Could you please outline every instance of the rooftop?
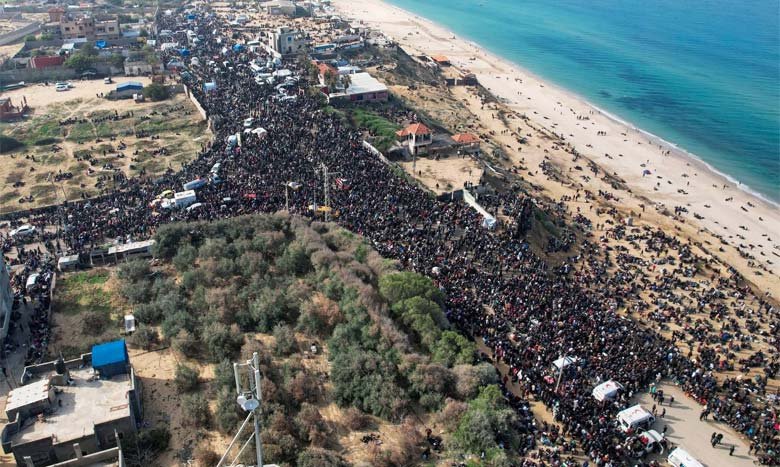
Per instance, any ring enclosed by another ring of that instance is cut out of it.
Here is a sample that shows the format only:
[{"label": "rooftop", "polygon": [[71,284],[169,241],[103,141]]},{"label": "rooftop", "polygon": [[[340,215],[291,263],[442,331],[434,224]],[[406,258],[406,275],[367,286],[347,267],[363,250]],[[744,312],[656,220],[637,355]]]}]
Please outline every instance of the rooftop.
[{"label": "rooftop", "polygon": [[388,87],[373,77],[368,73],[362,72],[364,73],[354,73],[349,75],[350,80],[350,84],[347,90],[347,94],[357,94],[388,91]]},{"label": "rooftop", "polygon": [[468,144],[475,143],[479,142],[479,138],[475,135],[470,133],[460,133],[452,136],[453,141],[460,144]]},{"label": "rooftop", "polygon": [[70,370],[70,375],[73,381],[70,385],[55,387],[62,391],[55,395],[55,400],[52,404],[52,412],[41,422],[35,416],[25,420],[19,432],[11,438],[12,444],[21,444],[55,436],[54,444],[80,439],[93,433],[95,424],[130,416],[130,409],[126,393],[132,389],[132,383],[128,374],[118,375],[109,380],[98,380],[93,378],[93,368]]},{"label": "rooftop", "polygon": [[418,135],[431,134],[431,130],[428,127],[421,123],[414,123],[401,130],[396,133],[398,136],[403,137],[411,134]]}]

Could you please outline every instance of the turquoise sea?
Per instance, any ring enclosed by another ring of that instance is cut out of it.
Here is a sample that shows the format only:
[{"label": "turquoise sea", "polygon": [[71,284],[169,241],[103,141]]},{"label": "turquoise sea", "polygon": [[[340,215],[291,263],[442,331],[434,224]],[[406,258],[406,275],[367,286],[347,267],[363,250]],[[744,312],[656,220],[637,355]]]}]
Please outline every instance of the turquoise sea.
[{"label": "turquoise sea", "polygon": [[443,25],[465,39],[471,40],[539,76],[579,95],[602,109],[695,155],[717,170],[771,200],[780,201],[780,0],[389,0],[393,4]]}]

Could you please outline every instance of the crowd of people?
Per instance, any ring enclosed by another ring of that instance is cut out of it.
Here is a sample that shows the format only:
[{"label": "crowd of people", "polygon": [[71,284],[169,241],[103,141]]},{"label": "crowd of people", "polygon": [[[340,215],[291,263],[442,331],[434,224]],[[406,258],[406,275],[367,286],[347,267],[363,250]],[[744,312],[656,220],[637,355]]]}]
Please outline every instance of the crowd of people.
[{"label": "crowd of people", "polygon": [[[518,413],[522,431],[531,433],[521,451],[536,450],[525,465],[558,464],[566,453],[585,454],[592,465],[618,465],[629,454],[613,416],[633,397],[661,379],[672,379],[712,414],[752,440],[755,455],[766,465],[780,464],[777,396],[766,392],[768,381],[778,373],[778,314],[768,297],[755,297],[737,279],[714,278],[708,287],[701,287],[691,278],[707,260],[692,253],[689,246],[657,229],[616,226],[603,239],[581,238],[581,246],[555,265],[531,247],[525,236],[535,222],[533,201],[516,188],[484,198],[488,208],[514,221],[512,228],[484,229],[481,216],[465,204],[438,200],[393,170],[364,147],[361,135],[325,111],[319,99],[308,93],[306,64],[296,60],[283,62],[299,79],[283,93],[271,84],[258,84],[249,63],[272,60],[263,49],[233,51],[228,45],[245,39],[218,17],[204,10],[186,25],[203,38],[192,52],[201,65],[190,67],[183,82],[206,111],[214,134],[213,142],[178,172],[171,171],[155,179],[125,179],[119,189],[100,197],[22,214],[32,225],[58,227],[48,240],[59,254],[83,252],[114,239],[125,241],[151,237],[161,223],[199,219],[210,220],[258,212],[275,212],[288,206],[291,212],[308,216],[318,215],[310,206],[323,205],[324,168],[350,182],[343,190],[335,186],[329,191],[333,219],[344,227],[368,238],[382,255],[399,260],[403,267],[431,276],[446,295],[447,316],[455,326],[484,343],[495,361],[509,366],[504,392]],[[197,193],[200,210],[161,210],[149,205],[164,190],[180,191],[183,184],[207,175],[218,162],[221,182],[205,184]],[[715,375],[737,360],[728,356],[756,345],[756,333],[773,349],[736,363],[738,369],[759,369],[752,378],[729,377],[719,382]],[[577,238],[576,232],[592,228],[583,215],[575,228],[567,227],[547,243],[547,252],[567,254]],[[590,393],[595,385],[614,378],[626,388],[623,394],[613,402],[597,402]],[[544,428],[534,421],[527,401],[540,400],[552,411],[557,425]],[[606,247],[619,241],[631,242],[660,259],[651,265],[627,251]],[[158,29],[181,30],[184,16],[181,12],[158,16]],[[724,303],[723,290],[733,290],[744,303],[734,319]],[[565,368],[559,386],[554,362],[565,355],[576,361]],[[243,132],[246,117],[267,131],[264,137]],[[647,326],[621,315],[617,310],[629,306],[652,326]],[[722,324],[718,329],[692,314],[707,313]],[[637,296],[651,292],[651,304],[640,305]],[[670,323],[683,328],[665,339]],[[229,143],[229,136],[241,133],[241,145]],[[164,62],[174,58],[175,49],[163,53]],[[204,90],[205,82],[216,82],[216,89]],[[290,181],[301,187],[288,191]],[[687,355],[678,343],[691,348]]]}]

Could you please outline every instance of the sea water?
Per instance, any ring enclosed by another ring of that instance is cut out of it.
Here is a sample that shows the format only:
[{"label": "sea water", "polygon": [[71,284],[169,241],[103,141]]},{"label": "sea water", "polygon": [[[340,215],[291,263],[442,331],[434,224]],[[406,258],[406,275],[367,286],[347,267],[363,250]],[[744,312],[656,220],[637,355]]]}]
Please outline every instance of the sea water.
[{"label": "sea water", "polygon": [[742,187],[761,194],[770,200],[780,201],[780,0],[389,0],[393,4],[433,21],[538,75],[583,97],[598,107],[695,155],[720,172],[742,183]]}]

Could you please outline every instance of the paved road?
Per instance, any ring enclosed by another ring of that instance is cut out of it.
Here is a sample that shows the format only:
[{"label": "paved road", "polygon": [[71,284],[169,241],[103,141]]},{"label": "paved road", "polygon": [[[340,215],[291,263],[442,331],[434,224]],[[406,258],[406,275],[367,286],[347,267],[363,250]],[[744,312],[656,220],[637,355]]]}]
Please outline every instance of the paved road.
[{"label": "paved road", "polygon": [[[667,424],[667,438],[674,447],[682,447],[707,467],[753,467],[755,458],[748,455],[749,443],[732,429],[723,423],[718,423],[711,420],[699,421],[699,416],[703,408],[690,398],[685,395],[678,387],[668,383],[664,383],[659,386],[667,397],[672,394],[675,400],[671,408],[665,401],[666,414],[664,418],[658,417],[653,428],[660,433]],[[647,410],[651,409],[654,403],[649,393],[644,393],[637,399]],[[710,446],[710,438],[713,431],[724,435],[721,445],[715,448]],[[729,449],[732,445],[736,446],[734,456],[729,456]],[[660,415],[662,407],[658,406],[656,412]]]}]

